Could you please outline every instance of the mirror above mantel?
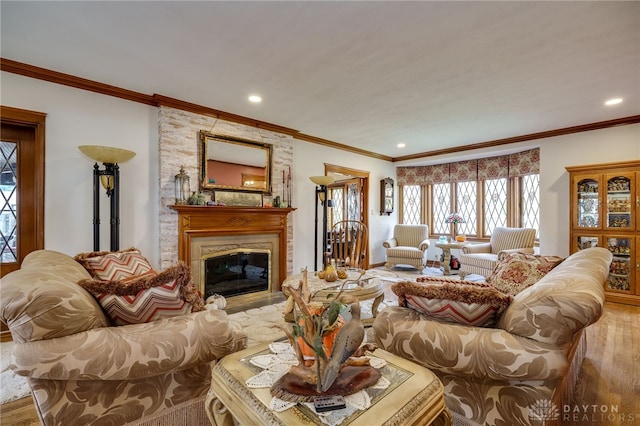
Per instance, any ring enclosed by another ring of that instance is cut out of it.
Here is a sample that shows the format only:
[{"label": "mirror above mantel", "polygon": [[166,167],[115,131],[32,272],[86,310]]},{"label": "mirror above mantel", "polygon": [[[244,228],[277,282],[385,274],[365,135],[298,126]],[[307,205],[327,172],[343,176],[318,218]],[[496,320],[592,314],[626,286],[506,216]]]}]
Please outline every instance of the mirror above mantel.
[{"label": "mirror above mantel", "polygon": [[272,145],[266,143],[213,134],[201,130],[200,137],[202,162],[201,163],[201,188],[206,189],[215,189],[265,193],[271,193],[271,169]]}]

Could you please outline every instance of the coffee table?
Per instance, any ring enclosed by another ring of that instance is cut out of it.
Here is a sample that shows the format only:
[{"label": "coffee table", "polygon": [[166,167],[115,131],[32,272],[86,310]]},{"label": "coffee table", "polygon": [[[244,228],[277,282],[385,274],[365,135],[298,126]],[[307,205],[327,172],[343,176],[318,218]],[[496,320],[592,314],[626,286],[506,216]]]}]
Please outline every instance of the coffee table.
[{"label": "coffee table", "polygon": [[[372,325],[377,315],[378,308],[384,297],[384,290],[382,284],[378,278],[365,274],[361,280],[361,284],[347,283],[344,289],[344,293],[354,297],[361,301],[370,299],[374,299],[371,309],[372,318],[361,319],[364,325]],[[333,282],[328,282],[318,277],[316,272],[307,272],[307,282],[314,301],[327,301],[332,294],[336,294],[345,281],[353,280],[357,279],[360,275],[359,271],[353,270],[347,270],[347,278],[338,280]],[[289,288],[298,289],[304,273],[300,273],[286,277],[282,285],[283,294],[290,297]],[[293,314],[284,317],[287,321],[293,321]]]},{"label": "coffee table", "polygon": [[[254,356],[270,352],[266,342],[226,356],[213,367],[211,385],[205,404],[207,415],[213,426],[233,426],[235,421],[241,425],[322,425],[315,413],[302,405],[297,405],[285,411],[277,412],[268,409],[272,398],[269,388],[248,388],[245,382],[261,370],[247,362]],[[372,398],[371,406],[363,411],[357,411],[341,424],[354,426],[389,425],[409,425],[422,426],[430,424],[439,425],[451,425],[451,416],[445,405],[443,385],[430,370],[378,348],[372,355],[388,362],[382,370],[383,376],[391,380],[391,385],[381,394]]]}]

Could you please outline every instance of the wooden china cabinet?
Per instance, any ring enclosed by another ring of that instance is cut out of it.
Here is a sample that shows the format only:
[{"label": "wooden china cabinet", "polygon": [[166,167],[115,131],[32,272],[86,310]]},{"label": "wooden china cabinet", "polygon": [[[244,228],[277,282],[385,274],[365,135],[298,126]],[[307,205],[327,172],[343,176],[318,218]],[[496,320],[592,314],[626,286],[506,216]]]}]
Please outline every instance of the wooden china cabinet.
[{"label": "wooden china cabinet", "polygon": [[640,305],[640,237],[640,160],[635,161],[566,167],[570,177],[570,224],[570,253],[586,248],[597,246],[605,247],[613,253],[613,259],[605,288],[606,300],[613,302]]}]

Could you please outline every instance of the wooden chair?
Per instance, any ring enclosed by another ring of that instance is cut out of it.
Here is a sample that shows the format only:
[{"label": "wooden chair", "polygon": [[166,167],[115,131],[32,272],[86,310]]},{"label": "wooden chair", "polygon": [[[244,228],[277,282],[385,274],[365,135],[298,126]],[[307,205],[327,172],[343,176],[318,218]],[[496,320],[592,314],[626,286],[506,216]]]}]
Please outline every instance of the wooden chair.
[{"label": "wooden chair", "polygon": [[329,239],[328,243],[327,256],[330,261],[334,262],[336,267],[342,267],[358,269],[363,267],[363,263],[365,258],[368,245],[368,230],[366,225],[362,222],[354,220],[345,220],[335,223],[329,233]]}]

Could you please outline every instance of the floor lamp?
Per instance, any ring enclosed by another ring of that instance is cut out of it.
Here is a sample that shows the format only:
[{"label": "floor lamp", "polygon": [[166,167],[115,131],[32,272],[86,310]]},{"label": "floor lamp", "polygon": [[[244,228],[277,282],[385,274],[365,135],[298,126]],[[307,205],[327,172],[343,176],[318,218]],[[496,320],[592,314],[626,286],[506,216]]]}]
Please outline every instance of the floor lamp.
[{"label": "floor lamp", "polygon": [[[311,176],[310,179],[316,185],[315,194],[315,228],[314,251],[314,271],[318,271],[318,201],[320,201],[323,207],[322,230],[322,246],[321,255],[324,256],[324,253],[327,247],[327,209],[329,206],[328,193],[327,186],[334,182],[334,177],[330,176]],[[324,267],[324,260],[322,264]]]},{"label": "floor lamp", "polygon": [[[119,250],[119,169],[118,163],[122,163],[128,161],[136,155],[135,152],[123,149],[103,146],[87,145],[77,147],[81,152],[94,161],[93,174],[93,227],[94,251],[100,251],[100,184],[106,189],[106,193],[110,200],[110,250],[115,251]],[[98,163],[103,163],[104,169],[101,170]]]}]

